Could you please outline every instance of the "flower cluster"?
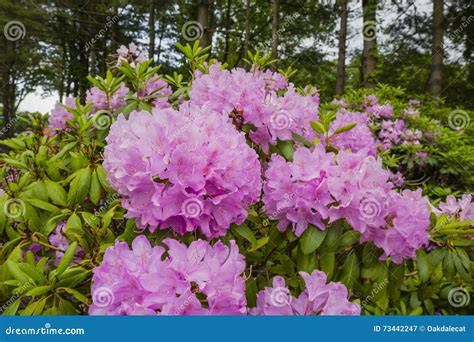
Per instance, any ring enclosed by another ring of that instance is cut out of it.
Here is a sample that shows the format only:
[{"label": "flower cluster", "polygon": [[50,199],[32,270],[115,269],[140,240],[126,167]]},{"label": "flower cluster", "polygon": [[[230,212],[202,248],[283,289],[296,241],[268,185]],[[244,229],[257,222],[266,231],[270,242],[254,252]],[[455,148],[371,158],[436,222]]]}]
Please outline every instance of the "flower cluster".
[{"label": "flower cluster", "polygon": [[[249,124],[253,126],[248,136],[268,154],[269,144],[276,144],[277,139],[288,140],[292,138],[292,132],[311,139],[313,133],[309,122],[318,120],[319,95],[308,90],[308,95],[300,95],[295,89],[293,85],[288,83],[281,74],[260,71],[248,72],[241,68],[237,68],[230,71],[221,69],[220,64],[214,64],[209,67],[209,74],[198,73],[189,94],[191,103],[200,106],[207,104],[215,111],[234,118],[240,124]],[[283,96],[279,96],[275,90],[288,88]]]},{"label": "flower cluster", "polygon": [[148,79],[145,85],[145,89],[138,92],[138,96],[142,98],[145,97],[149,97],[153,99],[152,101],[153,107],[160,108],[171,108],[171,104],[168,101],[169,96],[172,94],[172,90],[166,81],[162,80],[157,74]]},{"label": "flower cluster", "polygon": [[388,118],[392,117],[393,114],[393,110],[392,106],[387,104],[383,105],[384,104],[379,104],[377,97],[374,95],[368,95],[367,97],[366,95],[363,105],[363,107],[368,115],[372,118],[378,119],[379,118]]},{"label": "flower cluster", "polygon": [[[356,152],[365,149],[369,155],[376,156],[377,144],[373,136],[372,132],[368,126],[369,119],[367,115],[357,112],[341,112],[336,115],[336,119],[332,123],[329,132],[331,145],[332,145],[342,150],[349,149],[354,152]],[[336,130],[354,123],[357,125],[355,127],[342,133],[334,134]]]},{"label": "flower cluster", "polygon": [[[69,247],[69,243],[65,235],[66,225],[66,221],[60,221],[57,225],[53,233],[49,237],[49,243],[53,246],[57,248],[56,255],[55,265],[57,266],[60,262],[65,252]],[[80,246],[76,249],[75,256],[73,262],[77,263],[81,261],[84,256],[84,251]]]},{"label": "flower cluster", "polygon": [[252,315],[359,315],[361,310],[359,304],[348,301],[348,289],[341,283],[330,282],[326,284],[327,280],[324,272],[316,270],[310,274],[303,272],[299,273],[304,280],[306,286],[304,291],[297,297],[292,296],[289,289],[285,286],[285,282],[283,278],[278,276],[273,279],[273,286],[265,288],[257,294],[257,304],[256,308],[249,310]]},{"label": "flower cluster", "polygon": [[141,51],[139,51],[139,50],[135,43],[131,42],[127,47],[123,45],[122,44],[118,50],[117,48],[117,66],[120,66],[122,62],[127,62],[133,67],[135,67],[135,63],[140,63],[144,61],[145,61],[145,57]]},{"label": "flower cluster", "polygon": [[391,149],[393,145],[401,144],[402,145],[420,145],[420,140],[422,137],[421,131],[408,129],[404,121],[400,119],[394,121],[388,120],[382,121],[381,126],[381,130],[378,135],[382,150],[386,150]]},{"label": "flower cluster", "polygon": [[93,304],[89,308],[89,314],[94,315],[235,315],[246,314],[245,281],[241,275],[245,268],[244,258],[239,253],[238,248],[234,241],[230,241],[230,248],[218,241],[214,246],[203,240],[193,241],[189,247],[173,239],[166,239],[162,242],[167,246],[167,250],[160,246],[152,247],[145,236],[139,236],[133,241],[131,251],[125,242],[119,242],[105,251],[103,262],[94,271],[92,289]]},{"label": "flower cluster", "polygon": [[73,118],[72,114],[64,107],[66,106],[72,108],[76,108],[76,103],[74,98],[69,97],[65,99],[65,105],[58,103],[56,104],[54,109],[52,109],[49,119],[49,128],[53,130],[64,130],[68,128],[66,120],[72,120]]},{"label": "flower cluster", "polygon": [[137,225],[144,228],[148,226],[150,230],[171,228],[179,234],[200,230],[208,238],[224,235],[232,223],[241,224],[247,217],[247,208],[259,199],[261,188],[261,168],[256,152],[247,145],[244,134],[237,131],[230,120],[207,107],[197,108],[186,105],[179,110],[153,108],[153,114],[135,111],[131,113],[128,120],[121,114],[111,128],[104,154],[104,167],[108,173],[109,182],[122,196],[122,205],[128,210],[127,217],[137,219]]},{"label": "flower cluster", "polygon": [[403,113],[403,114],[405,117],[418,115],[419,114],[419,110],[416,107],[420,105],[420,100],[414,99],[410,99],[408,103],[408,109],[407,107]]},{"label": "flower cluster", "polygon": [[293,157],[293,162],[286,162],[281,156],[273,155],[265,174],[264,193],[263,199],[266,213],[271,217],[279,220],[278,227],[282,232],[291,224],[296,235],[299,236],[312,224],[322,230],[326,229],[326,219],[330,223],[342,218],[347,220],[353,228],[361,233],[363,241],[372,241],[397,263],[408,257],[414,258],[416,250],[427,243],[430,211],[428,199],[421,197],[421,191],[414,192],[407,190],[400,194],[393,190],[394,185],[390,182],[391,172],[382,168],[381,160],[369,155],[365,149],[355,153],[350,151],[340,151],[335,159],[334,153],[328,153],[319,145],[311,151],[306,148],[297,149]]},{"label": "flower cluster", "polygon": [[92,111],[93,113],[103,109],[107,110],[111,112],[125,105],[126,103],[125,97],[129,92],[128,88],[122,84],[115,93],[109,96],[103,91],[96,87],[92,87],[87,93],[86,102],[91,103],[93,106]]},{"label": "flower cluster", "polygon": [[470,194],[465,194],[459,199],[457,199],[452,195],[447,196],[446,200],[438,205],[438,208],[433,208],[433,210],[437,215],[446,214],[449,216],[456,218],[460,221],[470,220],[474,222],[474,197]]}]

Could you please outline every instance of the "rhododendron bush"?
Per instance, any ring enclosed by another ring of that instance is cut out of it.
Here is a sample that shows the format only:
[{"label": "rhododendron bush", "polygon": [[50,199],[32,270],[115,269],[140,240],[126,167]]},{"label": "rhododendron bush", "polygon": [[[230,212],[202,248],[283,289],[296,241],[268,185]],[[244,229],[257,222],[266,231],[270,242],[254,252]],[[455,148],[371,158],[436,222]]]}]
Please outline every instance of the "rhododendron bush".
[{"label": "rhododendron bush", "polygon": [[[455,130],[431,118],[430,105],[406,97],[402,90],[383,87],[375,91],[358,91],[328,103],[321,103],[317,87],[291,83],[292,70],[269,69],[269,56],[249,53],[248,68],[230,68],[208,57],[206,48],[178,45],[189,72],[164,75],[135,46],[119,48],[117,62],[104,76],[89,77],[91,88],[84,96],[58,103],[48,115],[32,114],[21,118],[29,130],[1,143],[9,149],[0,158],[0,233],[1,245],[0,288],[4,314],[39,315],[87,314],[92,315],[309,315],[466,314],[473,308],[466,299],[473,290],[474,202],[472,195],[472,148],[469,129]],[[461,171],[449,162],[460,154]],[[457,139],[457,146],[448,148],[448,140]]]}]

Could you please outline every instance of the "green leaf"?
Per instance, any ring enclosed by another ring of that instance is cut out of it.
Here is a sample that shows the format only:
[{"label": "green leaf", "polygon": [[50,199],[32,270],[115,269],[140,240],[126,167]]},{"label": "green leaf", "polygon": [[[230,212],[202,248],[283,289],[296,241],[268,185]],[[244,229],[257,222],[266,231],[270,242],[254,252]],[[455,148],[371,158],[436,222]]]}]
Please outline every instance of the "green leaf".
[{"label": "green leaf", "polygon": [[312,273],[313,270],[317,268],[317,254],[315,253],[310,254],[306,255],[302,252],[301,248],[298,248],[297,257],[297,267],[299,271],[303,271],[308,273]]},{"label": "green leaf", "polygon": [[52,212],[55,212],[59,210],[56,206],[44,201],[38,199],[32,198],[27,198],[29,199],[25,199],[25,200],[34,206],[41,209]]},{"label": "green leaf", "polygon": [[455,251],[452,255],[456,270],[460,274],[463,279],[467,281],[471,281],[472,277],[469,271],[469,268],[466,269],[463,264],[457,252]]},{"label": "green leaf", "polygon": [[256,245],[257,241],[257,240],[253,232],[248,226],[245,222],[242,224],[237,226],[235,224],[233,230],[239,235],[250,242],[252,245]]},{"label": "green leaf", "polygon": [[300,243],[301,249],[304,254],[309,254],[314,252],[321,244],[325,238],[327,233],[327,230],[322,231],[311,225],[310,224],[300,239]]},{"label": "green leaf", "polygon": [[107,179],[106,178],[107,173],[106,172],[102,165],[100,165],[96,168],[96,172],[100,183],[104,189],[106,189],[107,192],[113,192],[113,191],[108,183]]},{"label": "green leaf", "polygon": [[30,278],[34,280],[36,284],[42,284],[42,283],[46,282],[46,278],[43,273],[38,270],[33,266],[29,264],[25,263],[20,263],[19,266],[22,272],[23,272]]},{"label": "green leaf", "polygon": [[15,315],[22,301],[22,298],[18,298],[16,301],[9,305],[5,311],[3,311],[3,316],[8,316]]},{"label": "green leaf", "polygon": [[314,131],[322,135],[324,135],[326,131],[324,127],[320,122],[316,121],[311,121],[310,124]]},{"label": "green leaf", "polygon": [[335,222],[330,226],[326,229],[327,233],[326,237],[323,242],[321,246],[321,250],[324,251],[333,251],[337,250],[339,246],[341,241],[342,231],[342,227],[341,223],[338,221],[336,222]]},{"label": "green leaf", "polygon": [[356,254],[352,252],[346,258],[342,267],[342,274],[341,281],[349,288],[353,288],[354,282],[358,279],[360,274],[359,261]]},{"label": "green leaf", "polygon": [[334,274],[335,264],[335,253],[334,251],[330,251],[322,254],[321,253],[320,260],[320,264],[321,270],[327,274],[328,281],[329,280],[331,280]]},{"label": "green leaf", "polygon": [[352,123],[339,128],[334,131],[333,135],[339,134],[350,130],[356,126],[357,125],[356,123]]},{"label": "green leaf", "polygon": [[75,241],[71,243],[71,244],[66,251],[63,256],[63,257],[56,270],[58,275],[62,274],[67,268],[70,264],[75,254],[76,249],[78,245],[79,244]]},{"label": "green leaf", "polygon": [[6,262],[7,267],[9,271],[13,276],[14,278],[18,280],[22,283],[29,283],[31,278],[20,269],[19,264],[9,259]]},{"label": "green leaf", "polygon": [[46,297],[42,299],[41,299],[36,306],[34,310],[33,315],[38,316],[36,315],[41,315],[45,306],[47,301],[47,297]]},{"label": "green leaf", "polygon": [[83,303],[87,305],[89,304],[89,302],[86,296],[83,295],[83,294],[76,290],[69,288],[65,287],[61,287],[56,290],[62,290],[72,295],[78,300]]},{"label": "green leaf", "polygon": [[419,307],[411,311],[409,315],[412,316],[418,316],[423,314],[423,308],[421,307]]},{"label": "green leaf", "polygon": [[77,171],[76,175],[70,185],[68,196],[68,205],[72,205],[83,202],[86,196],[89,191],[91,182],[91,171],[90,167],[87,167],[78,171]]},{"label": "green leaf", "polygon": [[388,271],[389,269],[388,275],[389,273],[388,291],[390,296],[393,300],[397,300],[400,296],[400,290],[404,282],[405,276],[405,266],[403,263],[399,265],[392,262],[389,266]]},{"label": "green leaf", "polygon": [[258,291],[257,282],[256,284],[255,278],[251,277],[247,280],[246,285],[246,293],[247,303],[249,307],[255,307],[256,305],[256,298]]},{"label": "green leaf", "polygon": [[49,198],[56,204],[64,207],[67,206],[67,193],[62,186],[57,183],[50,180],[45,180],[46,185]]},{"label": "green leaf", "polygon": [[291,140],[287,140],[283,141],[279,140],[277,144],[278,147],[281,153],[285,158],[286,160],[291,161],[292,161],[294,151],[293,144]]},{"label": "green leaf", "polygon": [[55,284],[59,287],[67,287],[72,288],[76,286],[83,281],[88,277],[90,272],[86,271],[82,271],[82,272],[73,276],[62,279]]},{"label": "green leaf", "polygon": [[32,289],[28,291],[25,295],[28,296],[34,297],[41,296],[47,293],[51,290],[51,286],[47,285],[49,286],[39,286]]},{"label": "green leaf", "polygon": [[92,174],[90,192],[90,198],[92,202],[93,203],[97,205],[100,199],[102,191],[102,188],[99,181],[96,171],[94,170]]},{"label": "green leaf", "polygon": [[454,261],[451,252],[448,252],[445,256],[443,260],[443,271],[447,279],[449,280],[453,279],[454,276],[456,272],[455,269]]},{"label": "green leaf", "polygon": [[252,252],[257,250],[264,246],[269,242],[269,238],[267,237],[263,237],[259,239],[258,239],[254,245],[249,250],[249,252]]},{"label": "green leaf", "polygon": [[79,142],[75,141],[70,143],[69,143],[64,146],[61,151],[56,154],[56,155],[49,159],[48,163],[53,163],[64,157],[66,154],[67,153],[75,147],[78,143]]},{"label": "green leaf", "polygon": [[299,142],[305,146],[309,148],[313,147],[313,144],[305,138],[300,135],[296,134],[297,133],[292,133],[292,136],[294,140]]},{"label": "green leaf", "polygon": [[421,282],[426,282],[429,278],[431,273],[432,267],[432,266],[429,259],[426,254],[426,253],[423,249],[419,249],[416,253],[416,258],[417,266]]}]

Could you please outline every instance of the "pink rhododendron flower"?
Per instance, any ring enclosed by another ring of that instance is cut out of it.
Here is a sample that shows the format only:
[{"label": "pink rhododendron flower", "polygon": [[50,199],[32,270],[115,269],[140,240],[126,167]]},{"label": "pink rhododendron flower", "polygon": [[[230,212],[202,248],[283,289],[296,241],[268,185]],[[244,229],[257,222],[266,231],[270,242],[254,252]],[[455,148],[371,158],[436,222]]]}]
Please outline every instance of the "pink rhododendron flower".
[{"label": "pink rhododendron flower", "polygon": [[369,155],[375,156],[377,145],[371,131],[367,125],[368,125],[369,118],[364,114],[355,112],[346,112],[344,113],[338,113],[334,122],[331,124],[329,132],[330,136],[338,129],[339,129],[350,124],[356,123],[355,127],[347,131],[334,135],[330,139],[330,144],[340,149],[349,149],[353,152],[357,152],[363,149],[367,151]]},{"label": "pink rhododendron flower", "polygon": [[272,157],[265,175],[263,200],[266,213],[273,219],[279,220],[277,228],[281,231],[285,231],[290,223],[298,237],[306,230],[308,224],[312,224],[323,230],[327,225],[321,220],[329,218],[327,206],[333,201],[328,190],[327,177],[327,172],[330,166],[334,164],[334,154],[325,152],[323,146],[319,146],[312,151],[305,148],[298,149],[294,154],[292,163],[286,162],[281,156],[274,154]]},{"label": "pink rhododendron flower", "polygon": [[447,196],[446,201],[439,204],[438,207],[440,209],[434,208],[432,209],[437,215],[446,214],[457,218],[461,221],[469,220],[474,221],[474,197],[470,194],[464,194],[460,199],[456,199],[455,196],[451,195]]},{"label": "pink rhododendron flower", "polygon": [[125,96],[128,94],[129,90],[127,87],[122,84],[119,88],[113,95],[108,98],[105,92],[101,90],[96,87],[92,87],[87,93],[86,102],[94,104],[92,111],[93,113],[99,110],[105,109],[106,110],[113,111],[125,105],[126,103]]},{"label": "pink rhododendron flower", "polygon": [[236,315],[246,314],[245,280],[241,275],[245,268],[245,262],[234,241],[230,241],[230,248],[218,241],[214,246],[203,240],[193,241],[189,247],[173,239],[165,239],[163,242],[168,249],[158,246],[152,247],[145,236],[139,236],[133,241],[131,251],[125,242],[117,242],[106,250],[101,264],[94,269],[92,292],[93,303],[89,308],[89,314],[94,315]]},{"label": "pink rhododendron flower", "polygon": [[154,96],[152,101],[153,107],[160,108],[171,108],[171,104],[168,101],[169,96],[173,93],[172,89],[169,86],[167,82],[155,75],[148,79],[145,87],[144,91],[139,92],[139,96],[141,97]]},{"label": "pink rhododendron flower", "polygon": [[[73,120],[73,115],[60,103],[56,103],[55,108],[51,110],[51,113],[49,119],[49,128],[53,130],[63,130],[68,129],[66,120]],[[74,98],[70,97],[65,99],[65,106],[75,109],[76,107],[76,103]]]},{"label": "pink rhododendron flower", "polygon": [[342,283],[328,282],[327,284],[326,273],[316,270],[310,274],[303,272],[299,273],[305,282],[305,289],[298,297],[294,297],[286,286],[283,278],[278,276],[273,279],[273,286],[265,288],[257,294],[257,306],[249,311],[254,315],[360,315],[361,308],[359,304],[348,301],[348,290]]},{"label": "pink rhododendron flower", "polygon": [[398,119],[394,121],[386,120],[382,121],[381,126],[381,130],[378,136],[382,145],[383,150],[391,149],[393,145],[401,144],[402,145],[420,145],[420,140],[422,137],[421,131],[417,130],[414,131],[408,128],[403,120]]},{"label": "pink rhododendron flower", "polygon": [[[390,181],[393,173],[382,168],[382,162],[369,154],[363,149],[355,153],[350,151],[340,151],[335,159],[334,153],[326,153],[325,149],[319,145],[312,150],[301,148],[294,153],[293,162],[286,162],[281,156],[273,155],[265,174],[263,201],[268,218],[280,220],[277,227],[281,231],[285,231],[290,223],[297,236],[301,236],[310,223],[322,230],[326,229],[326,220],[330,223],[343,218],[356,230],[362,234],[361,241],[372,241],[386,252],[384,256],[391,256],[394,262],[400,263],[405,258],[413,258],[416,250],[427,243],[430,212],[427,199],[422,197],[420,192],[411,192],[407,190],[400,194],[393,190],[393,185]],[[407,222],[410,217],[414,217],[412,223]]]},{"label": "pink rhododendron flower", "polygon": [[211,108],[197,108],[183,105],[179,112],[172,109],[154,109],[153,114],[135,111],[131,113],[128,120],[121,114],[111,128],[104,154],[104,167],[108,173],[109,182],[122,196],[122,205],[128,210],[127,217],[137,219],[137,225],[151,230],[171,228],[179,234],[199,230],[208,238],[224,235],[232,223],[241,224],[247,217],[247,208],[259,199],[261,187],[261,168],[256,152],[247,145],[244,134],[237,131],[228,118],[216,113]]},{"label": "pink rhododendron flower", "polygon": [[138,48],[135,43],[131,42],[128,46],[128,48],[122,44],[118,50],[117,48],[117,66],[120,66],[124,61],[129,63],[132,67],[135,67],[135,63],[140,63],[144,61],[146,59],[142,52],[138,50]]},{"label": "pink rhododendron flower", "polygon": [[[248,72],[241,68],[237,68],[230,71],[221,69],[219,64],[213,64],[209,69],[209,74],[197,73],[196,77],[189,95],[191,104],[201,106],[207,103],[212,109],[226,116],[230,116],[254,126],[248,136],[267,153],[270,144],[276,144],[277,139],[288,140],[292,138],[292,132],[310,138],[313,133],[309,122],[318,120],[319,95],[317,93],[304,96],[297,93],[293,85],[285,82],[281,75],[275,73],[258,71]],[[284,88],[289,87],[283,96],[278,96],[275,90]]]},{"label": "pink rhododendron flower", "polygon": [[386,105],[379,104],[377,97],[374,95],[369,95],[365,97],[365,98],[363,106],[365,109],[367,114],[372,118],[388,118],[392,117],[393,113],[393,109],[391,105],[386,104]]},{"label": "pink rhododendron flower", "polygon": [[430,224],[430,212],[428,199],[422,196],[421,188],[416,191],[404,190],[401,194],[393,190],[389,192],[387,225],[379,227],[373,226],[369,226],[368,231],[362,235],[362,241],[373,241],[375,245],[383,249],[384,253],[383,257],[391,257],[393,262],[400,263],[407,258],[416,258],[416,251],[420,248],[427,245],[429,236],[427,229]]},{"label": "pink rhododendron flower", "polygon": [[[55,264],[56,266],[60,263],[65,251],[69,248],[69,243],[65,235],[66,223],[65,221],[60,221],[57,225],[53,233],[48,238],[51,245],[61,249],[55,252],[56,256]],[[81,261],[84,256],[84,251],[80,246],[76,248],[75,256],[73,262],[77,263]]]}]

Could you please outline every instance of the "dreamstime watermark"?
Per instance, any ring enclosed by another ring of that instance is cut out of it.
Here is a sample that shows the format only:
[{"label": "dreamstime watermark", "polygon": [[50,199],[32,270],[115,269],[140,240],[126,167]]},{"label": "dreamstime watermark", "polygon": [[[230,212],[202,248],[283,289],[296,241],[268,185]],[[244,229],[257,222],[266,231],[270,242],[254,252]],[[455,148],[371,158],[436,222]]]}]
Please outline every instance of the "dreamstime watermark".
[{"label": "dreamstime watermark", "polygon": [[361,301],[361,305],[362,307],[373,301],[374,297],[388,285],[389,281],[387,278],[385,279],[374,287],[368,296],[367,296]]},{"label": "dreamstime watermark", "polygon": [[181,33],[184,39],[188,41],[194,41],[201,38],[203,36],[204,30],[203,26],[197,21],[188,21],[182,26]]},{"label": "dreamstime watermark", "polygon": [[365,220],[369,222],[373,222],[374,219],[380,215],[383,209],[387,209],[388,203],[381,203],[377,199],[370,197],[365,197],[360,201],[359,211],[361,215]]},{"label": "dreamstime watermark", "polygon": [[115,193],[108,199],[105,202],[98,210],[94,212],[94,216],[92,217],[85,217],[85,223],[90,226],[93,226],[100,220],[99,217],[103,212],[107,210],[111,203],[112,203],[116,200],[119,199],[119,194]]},{"label": "dreamstime watermark", "polygon": [[281,130],[288,129],[292,124],[292,118],[288,111],[284,110],[280,110],[275,113],[272,114],[270,118],[270,126],[276,130]]},{"label": "dreamstime watermark", "polygon": [[203,205],[202,201],[197,198],[188,198],[183,202],[181,207],[182,215],[183,215],[189,218],[195,218],[200,216],[203,212]]},{"label": "dreamstime watermark", "polygon": [[[474,22],[474,16],[472,15],[468,17],[467,18],[463,16],[461,19],[462,20],[460,24],[454,31],[450,31],[448,35],[449,40],[454,41],[460,37],[460,36],[469,25],[473,22]],[[441,46],[442,48],[446,47],[444,41]]]},{"label": "dreamstime watermark", "polygon": [[292,298],[291,294],[288,288],[284,287],[275,287],[277,288],[273,288],[270,294],[270,302],[273,306],[277,307],[281,307],[286,306],[291,304]]},{"label": "dreamstime watermark", "polygon": [[462,287],[456,287],[452,289],[451,289],[448,294],[448,301],[450,305],[456,308],[467,306],[470,302],[470,295],[468,291]]},{"label": "dreamstime watermark", "polygon": [[474,4],[474,0],[467,1],[465,0],[446,0],[447,4],[461,7],[464,6],[473,6]]},{"label": "dreamstime watermark", "polygon": [[294,193],[290,193],[292,194],[286,194],[285,193],[283,202],[280,204],[279,205],[277,210],[270,214],[268,218],[272,220],[276,220],[277,219],[279,214],[285,210],[286,210],[287,207],[292,204],[292,202],[296,199],[297,195]]},{"label": "dreamstime watermark", "polygon": [[105,18],[107,19],[105,24],[104,27],[97,32],[94,37],[93,37],[86,43],[85,50],[89,51],[92,46],[99,40],[103,38],[109,29],[119,20],[119,17],[120,16],[116,15],[111,18],[109,17]]},{"label": "dreamstime watermark", "polygon": [[199,288],[194,291],[188,289],[186,292],[188,292],[189,290],[190,293],[182,303],[175,310],[175,315],[183,315],[183,314],[188,307],[194,303],[196,299],[197,299],[196,294],[202,293],[200,288],[199,290]]},{"label": "dreamstime watermark", "polygon": [[281,23],[280,27],[272,36],[270,42],[262,42],[258,44],[260,49],[264,50],[268,50],[271,46],[274,41],[278,40],[278,39],[293,22],[298,18],[298,15],[299,14],[295,13],[288,17],[285,17],[284,21]]},{"label": "dreamstime watermark", "polygon": [[25,37],[26,33],[26,29],[23,23],[19,21],[9,21],[4,27],[4,35],[7,40],[12,42],[17,41]]},{"label": "dreamstime watermark", "polygon": [[3,210],[6,216],[12,218],[12,219],[16,219],[24,215],[26,210],[26,208],[25,204],[21,199],[15,198],[11,198],[4,203]]},{"label": "dreamstime watermark", "polygon": [[365,41],[371,41],[375,39],[376,38],[377,22],[375,21],[364,21],[363,24],[363,28],[362,33],[363,31],[363,37]]},{"label": "dreamstime watermark", "polygon": [[110,288],[103,286],[105,287],[99,287],[94,290],[92,294],[92,300],[94,305],[101,308],[107,307],[114,303],[115,297],[113,292]]},{"label": "dreamstime watermark", "polygon": [[8,335],[85,335],[85,328],[52,328],[50,323],[44,323],[44,327],[36,328],[17,328],[10,326],[5,329],[5,334]]},{"label": "dreamstime watermark", "polygon": [[11,120],[5,125],[4,126],[1,131],[3,135],[9,131],[9,130],[20,120],[16,117]]},{"label": "dreamstime watermark", "polygon": [[173,140],[180,137],[189,129],[194,125],[199,122],[203,121],[205,117],[204,115],[205,114],[200,111],[199,110],[196,114],[192,114],[187,122],[177,130],[170,134],[170,140]]},{"label": "dreamstime watermark", "polygon": [[103,110],[102,110],[98,112],[92,117],[94,127],[99,130],[104,130],[111,126],[113,119],[112,115],[109,111]]},{"label": "dreamstime watermark", "polygon": [[448,117],[448,126],[452,129],[458,131],[459,131],[466,128],[470,125],[470,117],[468,113],[468,112],[459,109],[451,112]]},{"label": "dreamstime watermark", "polygon": [[17,292],[6,301],[0,308],[0,314],[1,314],[13,303],[23,294],[33,286],[35,285],[34,281],[30,278],[27,282],[23,283],[22,286],[19,287]]}]

